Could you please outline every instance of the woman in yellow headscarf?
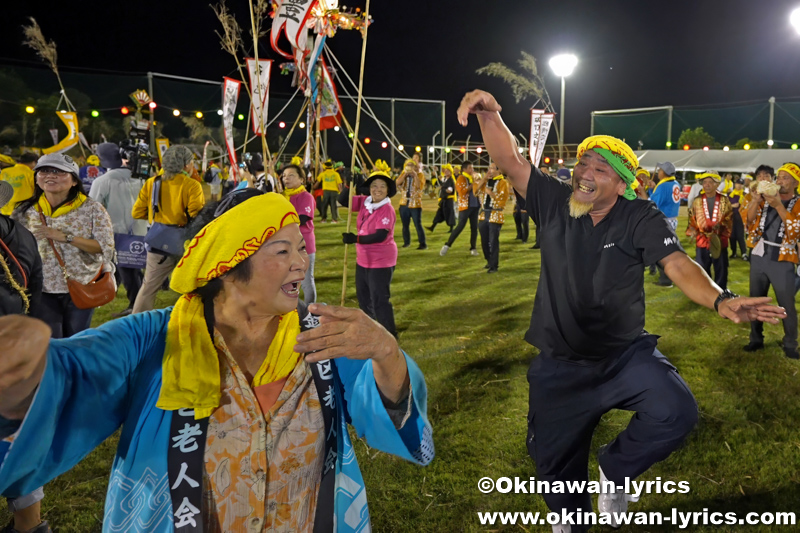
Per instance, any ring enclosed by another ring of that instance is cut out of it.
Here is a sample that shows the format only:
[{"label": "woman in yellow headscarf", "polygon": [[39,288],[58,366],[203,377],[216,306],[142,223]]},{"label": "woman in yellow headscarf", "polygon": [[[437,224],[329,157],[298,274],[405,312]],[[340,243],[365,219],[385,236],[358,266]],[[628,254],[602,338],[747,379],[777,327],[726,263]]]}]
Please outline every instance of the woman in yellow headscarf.
[{"label": "woman in yellow headscarf", "polygon": [[[20,427],[10,448],[0,446],[0,492],[12,496],[38,486],[73,466],[114,431],[123,426],[106,501],[105,528],[164,532],[203,531],[242,533],[256,531],[361,531],[369,525],[363,482],[348,433],[347,421],[371,446],[423,465],[433,458],[432,432],[426,417],[426,388],[420,370],[399,348],[393,336],[359,310],[313,304],[308,308],[297,299],[308,261],[295,210],[285,196],[245,188],[204,209],[195,223],[195,232],[173,274],[171,288],[182,294],[174,308],[147,312],[114,321],[72,340],[47,342],[39,322],[24,317],[0,318],[0,352],[15,355],[0,359],[0,376],[13,368],[20,379],[0,381],[0,416]],[[136,498],[137,506],[118,504]]]}]

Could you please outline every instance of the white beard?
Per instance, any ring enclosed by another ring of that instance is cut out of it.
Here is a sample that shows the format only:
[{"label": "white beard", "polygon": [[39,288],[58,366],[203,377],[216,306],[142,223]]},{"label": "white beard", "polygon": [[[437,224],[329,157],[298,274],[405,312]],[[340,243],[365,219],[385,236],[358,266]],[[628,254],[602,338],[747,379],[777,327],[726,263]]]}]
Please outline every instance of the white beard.
[{"label": "white beard", "polygon": [[574,195],[571,195],[569,199],[569,213],[571,217],[577,219],[586,215],[593,209],[593,203],[582,202],[574,198]]}]

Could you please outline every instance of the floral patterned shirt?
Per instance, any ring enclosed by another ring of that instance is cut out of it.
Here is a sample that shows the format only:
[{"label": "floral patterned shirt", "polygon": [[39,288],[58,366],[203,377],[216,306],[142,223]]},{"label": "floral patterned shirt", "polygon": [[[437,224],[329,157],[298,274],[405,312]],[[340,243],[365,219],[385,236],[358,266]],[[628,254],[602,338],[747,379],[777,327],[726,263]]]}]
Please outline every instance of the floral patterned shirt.
[{"label": "floral patterned shirt", "polygon": [[412,179],[407,175],[403,184],[398,188],[401,188],[401,197],[399,205],[404,205],[410,208],[422,208],[422,197],[425,184],[425,176],[420,172]]},{"label": "floral patterned shirt", "polygon": [[[791,207],[787,220],[782,222],[782,227],[779,233],[782,238],[780,243],[778,261],[787,261],[796,264],[800,263],[797,250],[798,239],[800,241],[800,201],[796,201]],[[760,205],[754,202],[748,207],[755,210],[755,217],[752,223],[748,227],[747,246],[754,249],[763,236],[764,229],[761,224],[762,216],[764,213],[764,209],[770,207],[765,201]]]},{"label": "floral patterned shirt", "polygon": [[[489,222],[499,224],[504,224],[504,212],[507,201],[510,195],[510,187],[508,183],[505,179],[497,179],[493,189],[494,194],[494,198],[490,200],[490,209]],[[483,188],[479,189],[480,201],[482,206],[486,206],[488,184],[484,184]],[[479,214],[479,221],[485,220],[487,208],[483,207]]]},{"label": "floral patterned shirt", "polygon": [[[70,244],[53,241],[64,261],[68,275],[73,279],[83,284],[91,282],[97,275],[101,268],[105,271],[114,272],[115,246],[112,222],[108,214],[101,204],[87,197],[83,204],[78,208],[55,218],[45,217],[48,227],[55,228],[77,237],[96,240],[102,249],[97,255],[85,252]],[[53,251],[47,239],[37,239],[38,248],[43,264],[43,292],[54,294],[69,292],[66,281]],[[42,225],[38,212],[34,205],[21,214],[15,210],[13,218],[22,224],[29,230]]]},{"label": "floral patterned shirt", "polygon": [[221,388],[220,406],[210,416],[205,450],[204,505],[206,530],[215,533],[312,532],[323,466],[325,429],[319,398],[309,367],[302,359],[285,381],[272,405],[262,410],[258,395],[232,357],[221,335],[215,331],[215,343],[220,358]]}]

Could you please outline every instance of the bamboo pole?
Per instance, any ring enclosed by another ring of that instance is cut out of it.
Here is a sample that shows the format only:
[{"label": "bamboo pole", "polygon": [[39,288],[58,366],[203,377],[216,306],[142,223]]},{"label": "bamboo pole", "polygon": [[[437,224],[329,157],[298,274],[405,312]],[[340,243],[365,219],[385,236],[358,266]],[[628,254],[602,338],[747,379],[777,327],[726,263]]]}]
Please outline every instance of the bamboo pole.
[{"label": "bamboo pole", "polygon": [[347,120],[345,115],[343,113],[341,115],[347,130],[354,133],[354,150],[357,145],[361,157],[363,161],[367,161],[371,166],[374,166],[374,162],[372,160],[369,156],[364,146],[358,139],[352,127]]},{"label": "bamboo pole", "polygon": [[[356,122],[354,132],[354,147],[352,152],[350,169],[352,177],[354,171],[356,156],[356,149],[360,124],[362,97],[363,99],[363,85],[367,40],[368,24],[365,24],[363,38],[358,91]],[[349,244],[345,244],[342,288],[340,305],[344,306],[346,293],[348,268],[348,256]],[[346,219],[346,231],[350,234],[351,226],[351,216],[354,192],[355,189],[353,180],[351,180]],[[364,21],[369,21],[370,5],[370,0],[367,0],[365,10]]]},{"label": "bamboo pole", "polygon": [[[258,117],[259,123],[259,129],[261,130],[262,152],[262,159],[265,171],[266,172],[272,157],[269,151],[266,139],[266,124],[263,115],[263,95],[259,95],[260,103]],[[256,25],[254,13],[253,0],[249,0],[249,5],[254,47],[254,54],[256,79],[260,87],[260,81],[261,67],[258,56],[258,37],[259,29]],[[281,192],[280,180],[276,180],[276,192]],[[251,106],[253,105],[254,97],[254,93],[251,87]]]},{"label": "bamboo pole", "polygon": [[[321,103],[321,88],[317,91],[318,97],[315,112],[315,121],[314,119],[315,127],[315,179],[319,176],[321,163],[320,162],[320,125]],[[308,127],[310,127],[309,123]]]}]

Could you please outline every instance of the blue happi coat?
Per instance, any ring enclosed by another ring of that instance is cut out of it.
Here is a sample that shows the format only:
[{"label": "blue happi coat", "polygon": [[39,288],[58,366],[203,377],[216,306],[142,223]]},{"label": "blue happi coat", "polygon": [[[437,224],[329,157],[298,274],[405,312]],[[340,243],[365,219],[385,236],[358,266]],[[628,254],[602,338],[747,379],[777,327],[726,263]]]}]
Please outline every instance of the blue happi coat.
[{"label": "blue happi coat", "polygon": [[[70,469],[118,429],[122,429],[107,491],[103,531],[173,532],[173,514],[167,470],[167,455],[170,424],[173,413],[156,408],[161,386],[161,373],[170,308],[130,316],[81,333],[71,338],[51,341],[47,356],[47,366],[34,400],[22,424],[0,418],[0,439],[15,432],[11,440],[0,441],[0,494],[11,497],[27,494]],[[371,360],[336,359],[335,392],[343,409],[338,409],[338,455],[336,465],[335,520],[337,532],[362,532],[370,529],[364,483],[346,427],[348,421],[370,446],[421,465],[429,464],[434,454],[431,427],[427,419],[426,388],[422,374],[414,362],[406,355],[412,390],[411,416],[401,430],[397,430],[388,415],[376,387]]]}]

